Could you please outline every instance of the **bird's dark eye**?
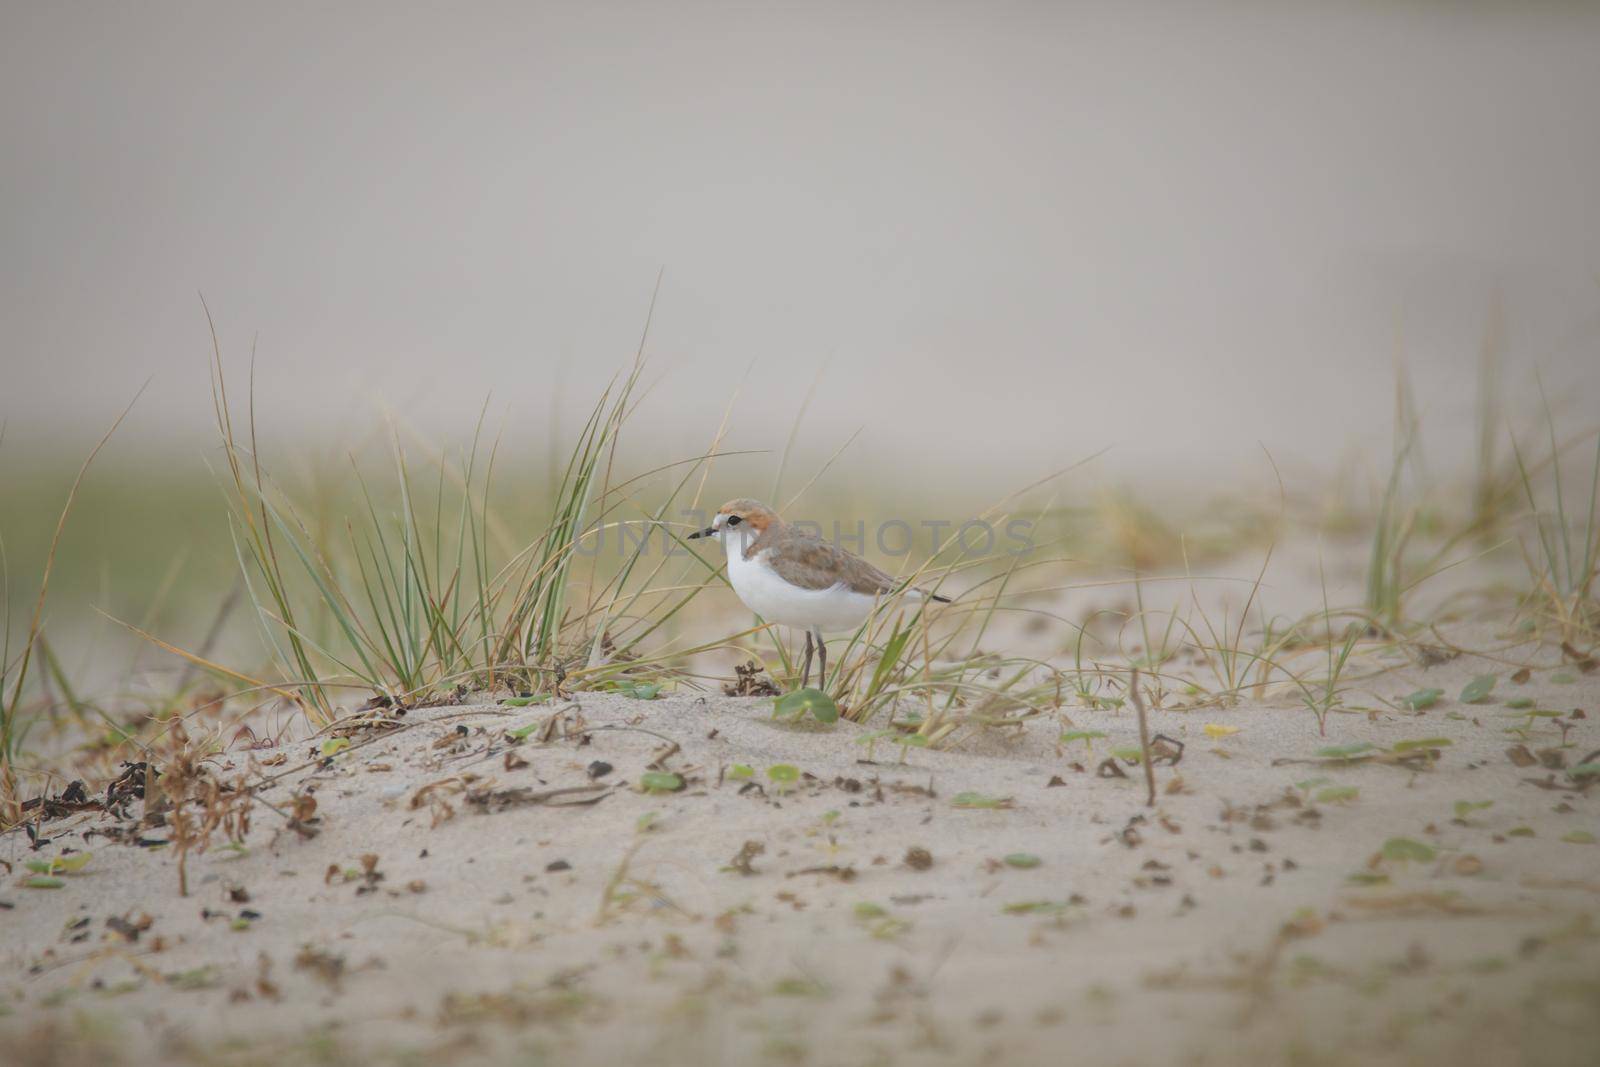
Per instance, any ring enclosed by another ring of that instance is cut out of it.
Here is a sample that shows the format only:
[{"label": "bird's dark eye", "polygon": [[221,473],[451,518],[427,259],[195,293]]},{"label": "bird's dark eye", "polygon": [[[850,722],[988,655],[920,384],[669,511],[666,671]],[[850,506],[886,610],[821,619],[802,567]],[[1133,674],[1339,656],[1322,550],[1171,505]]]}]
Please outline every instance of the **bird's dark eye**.
[{"label": "bird's dark eye", "polygon": [[741,517],[737,515],[730,515],[725,522],[728,527],[738,526],[743,521]]}]

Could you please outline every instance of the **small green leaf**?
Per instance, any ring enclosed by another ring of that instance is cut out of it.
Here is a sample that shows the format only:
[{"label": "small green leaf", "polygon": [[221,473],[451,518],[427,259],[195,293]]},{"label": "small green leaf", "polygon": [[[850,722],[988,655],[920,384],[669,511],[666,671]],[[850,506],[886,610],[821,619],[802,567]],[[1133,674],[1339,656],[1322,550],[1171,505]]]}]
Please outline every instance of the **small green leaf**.
[{"label": "small green leaf", "polygon": [[904,747],[913,747],[924,748],[928,747],[929,741],[927,736],[919,733],[912,733],[903,735],[896,739],[896,743]]},{"label": "small green leaf", "polygon": [[53,875],[57,873],[78,873],[92,860],[92,853],[77,853],[71,855],[55,857],[47,860],[41,859],[31,859],[24,861],[24,866],[29,870],[42,875]]},{"label": "small green leaf", "polygon": [[674,792],[682,790],[685,786],[685,782],[681,776],[675,773],[658,771],[646,771],[641,775],[640,782],[643,789],[649,792]]},{"label": "small green leaf", "polygon": [[1323,747],[1319,749],[1314,753],[1317,757],[1331,759],[1348,759],[1374,750],[1375,746],[1367,741],[1348,744]]},{"label": "small green leaf", "polygon": [[24,880],[23,885],[28,888],[41,889],[59,889],[65,886],[66,882],[62,879],[40,875],[36,875]]},{"label": "small green leaf", "polygon": [[776,699],[774,706],[774,714],[791,722],[796,721],[808,714],[820,722],[827,724],[835,723],[839,717],[839,711],[835,702],[823,691],[812,688],[795,690]]},{"label": "small green leaf", "polygon": [[1139,764],[1143,758],[1142,749],[1133,747],[1118,747],[1111,750],[1111,755],[1130,764]]},{"label": "small green leaf", "polygon": [[791,783],[799,780],[800,773],[797,767],[787,764],[779,764],[767,767],[767,774],[770,780],[779,783]]},{"label": "small green leaf", "polygon": [[1464,687],[1459,698],[1462,703],[1478,703],[1483,701],[1492,693],[1497,681],[1496,676],[1491,674],[1476,676]]},{"label": "small green leaf", "polygon": [[654,700],[662,689],[661,683],[652,683],[632,682],[619,685],[618,690],[633,699],[646,700]]},{"label": "small green leaf", "polygon": [[350,738],[339,737],[325,739],[322,743],[320,749],[321,756],[325,758],[333,756],[351,747]]},{"label": "small green leaf", "polygon": [[1042,861],[1039,857],[1030,853],[1013,853],[1005,856],[1002,861],[1009,866],[1021,869],[1030,869],[1040,866]]},{"label": "small green leaf", "polygon": [[995,809],[1008,808],[1012,806],[1011,798],[995,797],[969,791],[956,794],[951,800],[954,807],[966,809]]},{"label": "small green leaf", "polygon": [[252,924],[250,919],[242,917],[237,917],[230,922],[230,930],[237,932],[250,930]]},{"label": "small green leaf", "polygon": [[1414,692],[1400,700],[1402,705],[1412,710],[1422,710],[1433,706],[1444,694],[1443,689],[1433,688],[1425,688]]},{"label": "small green leaf", "polygon": [[1469,801],[1461,800],[1454,803],[1454,810],[1456,818],[1463,819],[1472,812],[1487,809],[1493,806],[1494,801]]},{"label": "small green leaf", "polygon": [[1315,798],[1318,803],[1344,803],[1355,800],[1359,795],[1359,788],[1351,786],[1339,786],[1321,790],[1317,793]]},{"label": "small green leaf", "polygon": [[1600,776],[1600,762],[1589,762],[1576,765],[1567,772],[1569,777],[1576,779],[1585,779]]},{"label": "small green leaf", "polygon": [[1066,910],[1067,905],[1057,902],[1042,900],[1013,903],[1003,906],[1002,913],[1012,915],[1041,914],[1059,913]]},{"label": "small green leaf", "polygon": [[1535,706],[1535,702],[1532,698],[1526,697],[1518,697],[1507,701],[1503,705],[1509,709],[1518,710],[1531,708]]},{"label": "small green leaf", "polygon": [[1067,744],[1082,740],[1088,748],[1092,748],[1092,741],[1096,739],[1103,739],[1107,736],[1104,732],[1096,730],[1070,730],[1062,733],[1059,739],[1060,743]]},{"label": "small green leaf", "polygon": [[1536,833],[1533,828],[1526,826],[1520,826],[1507,831],[1507,836],[1512,837],[1525,837],[1529,838],[1536,837]]},{"label": "small green leaf", "polygon": [[781,979],[774,984],[773,990],[776,995],[782,996],[805,997],[820,997],[826,995],[826,988],[814,979],[807,977],[791,977]]},{"label": "small green leaf", "polygon": [[1561,839],[1563,842],[1575,844],[1596,844],[1596,838],[1594,834],[1588,831],[1580,830],[1574,830],[1563,835]]},{"label": "small green leaf", "polygon": [[1434,859],[1437,853],[1433,847],[1413,839],[1405,838],[1392,838],[1385,841],[1381,849],[1381,854],[1385,859],[1405,862],[1410,861],[1425,862]]},{"label": "small green leaf", "polygon": [[853,909],[856,917],[863,920],[881,918],[887,916],[888,910],[873,902],[858,902]]},{"label": "small green leaf", "polygon": [[546,693],[526,696],[521,696],[506,698],[500,702],[503,706],[512,707],[525,707],[547,703],[551,698],[551,694]]},{"label": "small green leaf", "polygon": [[505,732],[508,739],[515,740],[524,740],[540,729],[545,724],[540,722],[534,722]]},{"label": "small green leaf", "polygon": [[217,983],[217,971],[209,965],[167,975],[167,982],[170,987],[188,991],[199,990],[210,988]]},{"label": "small green leaf", "polygon": [[751,766],[742,764],[735,764],[730,767],[727,776],[736,780],[747,780],[753,778],[754,774],[754,770]]},{"label": "small green leaf", "polygon": [[1554,683],[1566,685],[1575,684],[1577,680],[1576,676],[1570,672],[1562,671],[1551,675],[1549,680]]},{"label": "small green leaf", "polygon": [[1399,741],[1393,746],[1392,751],[1398,754],[1418,750],[1441,748],[1451,746],[1452,740],[1445,738],[1424,738],[1422,739],[1411,739]]}]

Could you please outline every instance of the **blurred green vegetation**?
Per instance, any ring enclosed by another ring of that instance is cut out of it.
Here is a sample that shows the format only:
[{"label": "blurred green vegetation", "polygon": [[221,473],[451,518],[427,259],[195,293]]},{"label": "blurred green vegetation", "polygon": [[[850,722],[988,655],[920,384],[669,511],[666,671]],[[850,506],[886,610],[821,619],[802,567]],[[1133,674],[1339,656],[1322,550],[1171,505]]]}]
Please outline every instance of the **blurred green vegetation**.
[{"label": "blurred green vegetation", "polygon": [[[164,454],[118,455],[113,443],[90,470],[62,536],[49,610],[51,616],[92,603],[114,614],[141,615],[152,608],[165,584],[171,587],[166,606],[156,605],[157,619],[176,622],[208,590],[228,586],[235,565],[227,543],[225,504],[201,462]],[[0,450],[0,483],[5,504],[0,509],[0,533],[8,558],[13,612],[30,607],[59,514],[82,457],[64,453],[58,463],[29,462],[22,470]]]}]

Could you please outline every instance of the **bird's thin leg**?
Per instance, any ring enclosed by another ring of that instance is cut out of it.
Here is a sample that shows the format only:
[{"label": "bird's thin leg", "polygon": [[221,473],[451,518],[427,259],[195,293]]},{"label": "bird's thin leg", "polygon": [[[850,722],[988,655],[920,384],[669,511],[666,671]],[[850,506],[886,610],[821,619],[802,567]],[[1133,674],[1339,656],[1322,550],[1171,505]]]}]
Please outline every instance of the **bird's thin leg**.
[{"label": "bird's thin leg", "polygon": [[819,681],[818,688],[826,691],[827,658],[826,647],[821,633],[818,629],[815,634],[819,661]]},{"label": "bird's thin leg", "polygon": [[799,689],[807,688],[811,668],[813,653],[812,635],[811,631],[807,629],[802,672]]}]

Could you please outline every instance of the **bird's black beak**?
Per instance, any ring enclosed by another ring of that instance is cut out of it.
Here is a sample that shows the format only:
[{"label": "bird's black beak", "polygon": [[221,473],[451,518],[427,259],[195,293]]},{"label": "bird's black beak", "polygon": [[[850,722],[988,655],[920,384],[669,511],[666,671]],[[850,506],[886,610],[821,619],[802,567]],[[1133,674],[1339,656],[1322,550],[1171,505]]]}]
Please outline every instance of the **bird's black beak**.
[{"label": "bird's black beak", "polygon": [[716,534],[717,530],[713,527],[707,527],[709,528],[689,534],[686,539],[691,540],[706,537],[710,537]]}]

